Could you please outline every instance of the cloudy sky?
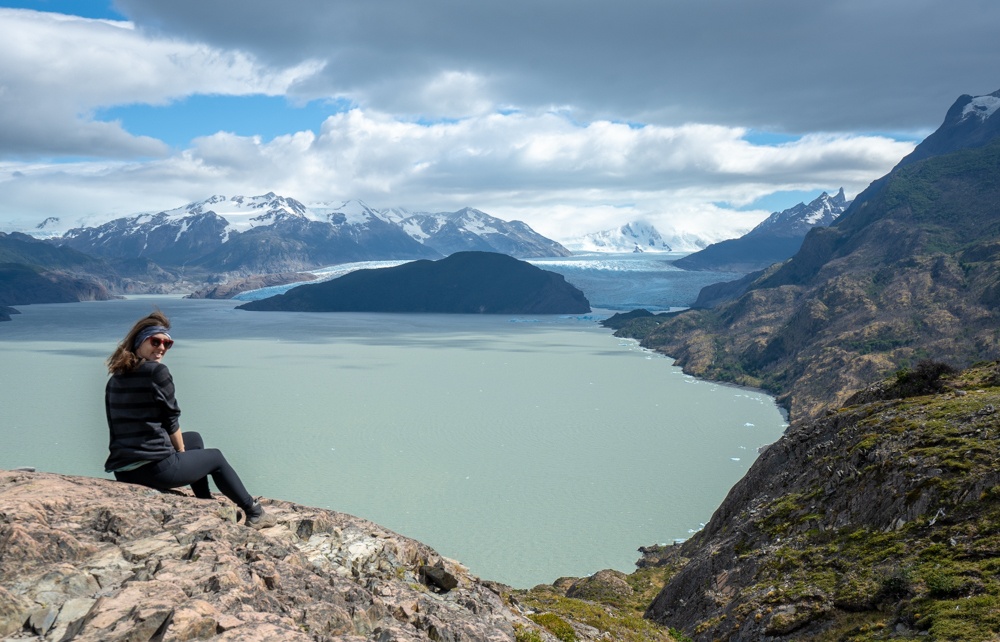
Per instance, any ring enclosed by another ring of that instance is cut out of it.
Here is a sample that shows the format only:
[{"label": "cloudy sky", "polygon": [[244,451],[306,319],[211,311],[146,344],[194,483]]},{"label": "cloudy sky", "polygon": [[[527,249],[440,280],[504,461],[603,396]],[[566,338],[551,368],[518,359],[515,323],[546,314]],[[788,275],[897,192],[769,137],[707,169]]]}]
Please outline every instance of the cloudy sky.
[{"label": "cloudy sky", "polygon": [[1000,4],[994,0],[743,0],[246,0],[41,0],[0,3],[0,230],[33,224],[51,215],[72,223],[167,209],[214,195],[254,195],[271,191],[312,203],[361,199],[375,208],[402,207],[416,211],[451,211],[470,205],[502,218],[524,220],[539,232],[560,240],[638,220],[650,221],[667,233],[681,231],[724,238],[781,209],[843,187],[851,197],[889,169],[941,123],[948,108],[961,94],[983,95],[1000,89]]}]

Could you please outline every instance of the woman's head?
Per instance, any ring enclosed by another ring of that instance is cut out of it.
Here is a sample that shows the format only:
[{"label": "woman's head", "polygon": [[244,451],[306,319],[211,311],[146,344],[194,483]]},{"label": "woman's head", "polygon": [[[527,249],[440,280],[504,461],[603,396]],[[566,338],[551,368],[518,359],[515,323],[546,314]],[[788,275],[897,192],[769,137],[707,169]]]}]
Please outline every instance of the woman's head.
[{"label": "woman's head", "polygon": [[156,311],[136,322],[111,356],[107,361],[109,372],[113,374],[120,374],[133,369],[144,360],[154,360],[159,361],[172,344],[169,334],[170,322],[162,312]]}]

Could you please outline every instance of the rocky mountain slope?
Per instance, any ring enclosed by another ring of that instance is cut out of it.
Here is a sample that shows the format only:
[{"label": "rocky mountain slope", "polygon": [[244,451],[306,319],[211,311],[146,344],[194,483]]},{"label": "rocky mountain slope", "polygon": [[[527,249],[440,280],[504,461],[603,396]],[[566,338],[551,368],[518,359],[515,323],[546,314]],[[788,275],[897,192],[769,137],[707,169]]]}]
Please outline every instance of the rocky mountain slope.
[{"label": "rocky mountain slope", "polygon": [[503,254],[488,252],[459,252],[438,261],[414,261],[394,267],[375,270],[359,270],[329,281],[296,287],[283,294],[243,304],[238,309],[257,311],[277,310],[319,312],[346,311],[390,312],[425,312],[479,314],[562,314],[590,312],[590,304],[582,292],[559,275]]},{"label": "rocky mountain slope", "polygon": [[812,229],[794,258],[737,282],[704,289],[699,300],[715,306],[623,327],[618,333],[641,338],[644,345],[675,357],[688,373],[764,388],[777,395],[794,418],[817,416],[824,408],[841,404],[849,393],[895,370],[926,358],[945,359],[958,366],[1000,356],[1000,193],[1000,138],[987,136],[998,131],[998,112],[969,107],[1000,104],[1000,92],[987,97],[961,97],[933,139],[940,154],[927,153],[922,144],[890,173],[861,193],[832,226]]},{"label": "rocky mountain slope", "polygon": [[[33,303],[61,303],[88,300],[107,300],[115,294],[155,289],[155,283],[173,278],[147,261],[108,261],[95,258],[69,248],[55,246],[20,233],[0,234],[0,308]],[[0,321],[10,317],[0,312]]]},{"label": "rocky mountain slope", "polygon": [[861,392],[844,408],[814,421],[795,423],[781,440],[766,449],[700,532],[679,546],[647,550],[646,565],[679,568],[646,612],[648,616],[699,641],[728,640],[732,642],[834,640],[853,642],[882,639],[986,641],[1000,635],[1000,551],[996,526],[1000,517],[1000,367],[995,361],[957,374],[937,363],[927,362]]},{"label": "rocky mountain slope", "polygon": [[773,264],[787,260],[797,252],[807,234],[813,227],[830,226],[849,204],[842,189],[832,197],[825,192],[808,204],[802,203],[783,211],[774,213],[742,237],[719,242],[674,261],[675,266],[690,270],[706,270],[749,273],[761,270]]}]

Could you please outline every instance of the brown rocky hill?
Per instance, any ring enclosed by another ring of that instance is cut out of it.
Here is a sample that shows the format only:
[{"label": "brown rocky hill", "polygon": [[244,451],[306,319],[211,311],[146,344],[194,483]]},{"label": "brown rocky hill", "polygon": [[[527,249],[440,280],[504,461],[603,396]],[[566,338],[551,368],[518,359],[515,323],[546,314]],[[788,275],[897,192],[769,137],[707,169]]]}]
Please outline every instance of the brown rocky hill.
[{"label": "brown rocky hill", "polygon": [[700,532],[683,544],[648,552],[648,564],[680,567],[647,611],[646,615],[699,641],[722,640],[733,642],[835,641],[854,642],[885,639],[987,641],[1000,637],[1000,488],[1000,366],[994,362],[956,374],[932,362],[870,388],[849,400],[852,405],[814,421],[795,424],[781,440],[766,449]]},{"label": "brown rocky hill", "polygon": [[[968,108],[977,101],[964,95],[931,141],[942,154],[933,155],[918,149],[891,172],[862,193],[831,227],[813,229],[794,258],[736,282],[702,290],[701,302],[713,307],[632,322],[618,333],[642,339],[643,345],[673,356],[691,374],[763,388],[775,394],[794,418],[818,416],[825,407],[837,407],[852,392],[894,371],[930,357],[962,366],[1000,356],[1000,151],[1000,110],[983,114]],[[1000,102],[1000,96],[980,97]]]}]

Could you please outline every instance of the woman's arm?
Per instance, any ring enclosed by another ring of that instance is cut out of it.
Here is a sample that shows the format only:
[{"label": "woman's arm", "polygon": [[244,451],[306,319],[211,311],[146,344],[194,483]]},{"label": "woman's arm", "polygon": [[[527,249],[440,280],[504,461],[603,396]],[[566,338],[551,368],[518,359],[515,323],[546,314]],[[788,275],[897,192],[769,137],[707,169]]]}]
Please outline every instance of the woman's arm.
[{"label": "woman's arm", "polygon": [[185,450],[184,442],[182,432],[179,427],[177,430],[169,435],[172,444],[174,448],[177,452],[184,452]]}]

